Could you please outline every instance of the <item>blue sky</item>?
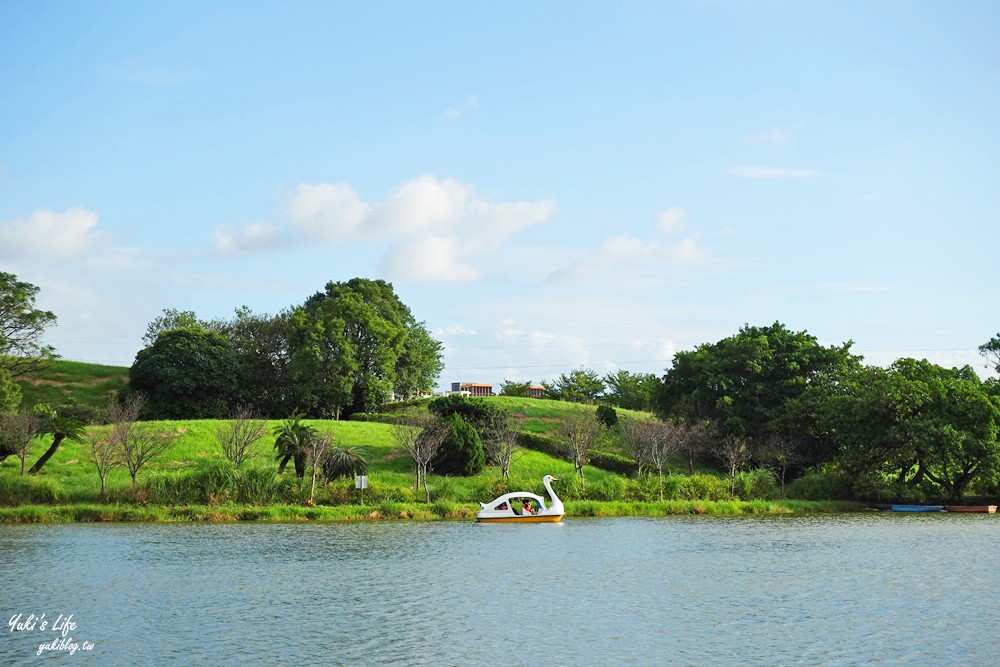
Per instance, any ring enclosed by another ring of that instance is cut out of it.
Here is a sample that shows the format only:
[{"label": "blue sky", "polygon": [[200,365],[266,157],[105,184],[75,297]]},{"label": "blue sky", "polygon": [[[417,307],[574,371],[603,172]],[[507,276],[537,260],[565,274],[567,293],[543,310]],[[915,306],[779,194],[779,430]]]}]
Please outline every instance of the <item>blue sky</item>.
[{"label": "blue sky", "polygon": [[674,353],[776,321],[832,345],[849,341],[873,365],[912,355],[948,366],[970,364],[987,376],[977,348],[1000,330],[996,256],[1000,241],[1000,4],[993,2],[721,2],[182,2],[0,2],[0,268],[40,287],[37,304],[60,318],[46,338],[65,358],[130,366],[148,323],[167,307],[193,311],[201,318],[230,317],[239,305],[267,314],[300,304],[329,281],[382,277],[446,347],[441,387],[453,381],[550,380],[575,368],[663,373]]}]

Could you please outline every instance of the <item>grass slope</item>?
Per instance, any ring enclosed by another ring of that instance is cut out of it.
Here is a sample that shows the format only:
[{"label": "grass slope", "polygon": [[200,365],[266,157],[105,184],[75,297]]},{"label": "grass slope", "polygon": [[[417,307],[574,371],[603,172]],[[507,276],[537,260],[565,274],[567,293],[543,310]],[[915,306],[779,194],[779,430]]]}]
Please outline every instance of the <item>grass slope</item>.
[{"label": "grass slope", "polygon": [[97,408],[105,408],[108,403],[108,394],[126,387],[128,368],[84,363],[71,361],[57,360],[45,369],[31,376],[19,378],[17,383],[22,393],[22,409],[28,409],[37,404],[59,405],[70,399],[81,405],[85,405]]}]

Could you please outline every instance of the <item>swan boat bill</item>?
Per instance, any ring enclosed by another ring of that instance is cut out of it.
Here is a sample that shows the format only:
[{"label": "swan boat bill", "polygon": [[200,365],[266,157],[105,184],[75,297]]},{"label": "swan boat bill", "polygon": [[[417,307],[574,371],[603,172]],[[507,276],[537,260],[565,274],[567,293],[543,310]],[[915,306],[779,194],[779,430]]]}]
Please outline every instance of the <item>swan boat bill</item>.
[{"label": "swan boat bill", "polygon": [[[565,513],[563,504],[551,487],[551,482],[559,479],[550,475],[545,475],[542,480],[550,500],[548,504],[541,496],[528,492],[513,492],[505,494],[488,503],[480,503],[482,509],[477,513],[477,521],[487,523],[532,523],[541,522],[552,523],[561,521]],[[525,512],[522,508],[525,502],[532,502],[537,503],[537,510],[533,512]]]}]

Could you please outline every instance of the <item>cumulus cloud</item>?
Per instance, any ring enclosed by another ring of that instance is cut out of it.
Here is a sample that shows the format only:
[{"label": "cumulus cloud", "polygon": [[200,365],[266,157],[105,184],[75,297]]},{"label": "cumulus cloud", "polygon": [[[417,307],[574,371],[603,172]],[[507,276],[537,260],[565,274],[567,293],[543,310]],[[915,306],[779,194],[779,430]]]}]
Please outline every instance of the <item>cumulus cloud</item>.
[{"label": "cumulus cloud", "polygon": [[239,230],[228,227],[219,227],[214,232],[215,246],[218,253],[231,255],[263,250],[282,245],[285,241],[279,229],[273,225],[265,223],[253,223]]},{"label": "cumulus cloud", "polygon": [[667,209],[657,215],[657,220],[660,230],[667,233],[672,233],[682,230],[686,224],[687,215],[684,209],[675,206]]},{"label": "cumulus cloud", "polygon": [[458,118],[478,109],[479,105],[479,101],[477,96],[471,96],[466,98],[458,104],[449,108],[442,112],[441,117],[445,119],[451,119]]},{"label": "cumulus cloud", "polygon": [[808,169],[795,169],[775,167],[759,165],[743,165],[730,168],[727,173],[741,178],[756,179],[776,179],[799,178],[811,178],[819,175],[816,171]]},{"label": "cumulus cloud", "polygon": [[28,218],[18,219],[0,224],[0,257],[7,259],[64,259],[81,255],[89,249],[92,239],[91,230],[97,225],[99,217],[97,213],[84,208],[74,208],[61,213],[45,210],[36,210]]}]

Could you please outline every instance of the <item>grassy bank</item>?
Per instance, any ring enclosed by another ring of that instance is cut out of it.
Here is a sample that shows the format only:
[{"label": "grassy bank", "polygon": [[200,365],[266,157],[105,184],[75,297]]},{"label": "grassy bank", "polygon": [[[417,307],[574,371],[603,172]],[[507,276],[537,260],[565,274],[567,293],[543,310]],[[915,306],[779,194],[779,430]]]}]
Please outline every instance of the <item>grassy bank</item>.
[{"label": "grassy bank", "polygon": [[[429,504],[386,502],[375,504],[306,507],[302,505],[279,504],[264,506],[240,504],[200,505],[154,505],[85,503],[53,505],[28,505],[0,508],[0,523],[151,522],[336,522],[399,520],[403,521],[474,520],[478,506],[438,500]],[[777,501],[694,501],[630,502],[573,501],[566,506],[567,517],[670,517],[695,515],[718,516],[786,516],[860,511],[861,505],[844,502]]]}]

